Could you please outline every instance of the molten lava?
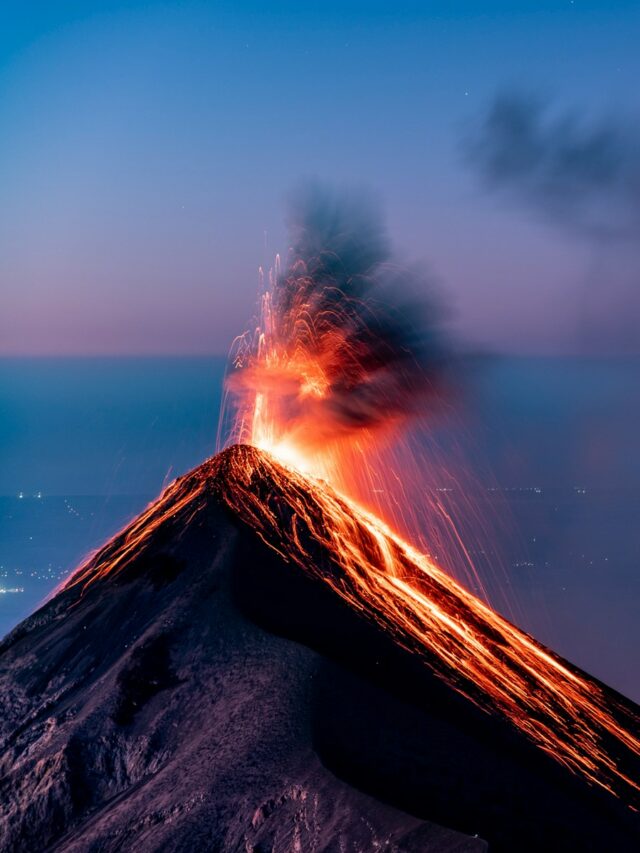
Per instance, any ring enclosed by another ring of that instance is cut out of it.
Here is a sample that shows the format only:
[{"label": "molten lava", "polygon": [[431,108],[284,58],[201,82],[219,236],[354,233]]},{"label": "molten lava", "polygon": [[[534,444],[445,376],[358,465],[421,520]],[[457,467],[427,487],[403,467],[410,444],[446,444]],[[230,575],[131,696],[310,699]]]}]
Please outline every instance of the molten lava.
[{"label": "molten lava", "polygon": [[103,577],[119,575],[143,551],[159,530],[171,525],[179,531],[198,523],[212,497],[223,503],[285,560],[330,588],[356,611],[391,633],[396,642],[418,657],[447,684],[486,711],[500,714],[534,743],[576,774],[610,792],[635,810],[640,809],[640,786],[633,774],[640,755],[639,723],[634,706],[567,662],[497,614],[390,529],[384,522],[334,491],[328,484],[286,468],[266,453],[247,446],[233,446],[168,487],[160,499],[73,576],[65,588],[89,585]]},{"label": "molten lava", "polygon": [[317,193],[302,198],[293,215],[291,254],[283,271],[278,258],[263,291],[254,327],[235,341],[232,351],[232,367],[226,379],[219,447],[244,442],[265,450],[297,470],[325,479],[342,492],[377,505],[376,495],[397,493],[389,469],[406,478],[412,462],[396,458],[407,446],[396,438],[408,421],[437,409],[445,383],[444,352],[436,320],[440,314],[423,278],[392,263],[383,229],[374,212],[360,200]]}]

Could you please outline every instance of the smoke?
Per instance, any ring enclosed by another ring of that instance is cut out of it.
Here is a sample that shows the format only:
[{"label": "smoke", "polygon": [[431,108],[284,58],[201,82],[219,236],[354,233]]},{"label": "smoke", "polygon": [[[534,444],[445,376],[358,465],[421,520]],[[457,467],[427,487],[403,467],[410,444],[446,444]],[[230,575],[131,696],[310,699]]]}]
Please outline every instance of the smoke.
[{"label": "smoke", "polygon": [[372,196],[362,192],[338,191],[315,185],[302,188],[291,197],[288,216],[291,249],[283,272],[277,270],[257,324],[258,334],[242,341],[236,359],[237,370],[230,377],[229,388],[242,405],[243,396],[253,407],[256,395],[261,395],[261,410],[268,409],[274,426],[265,428],[313,451],[326,442],[393,425],[425,409],[425,402],[436,399],[443,389],[445,353],[441,306],[424,271],[400,265],[394,259],[379,206]]},{"label": "smoke", "polygon": [[465,142],[466,153],[489,188],[509,194],[552,223],[560,225],[588,238],[637,240],[640,232],[640,133],[630,126],[616,120],[587,122],[574,114],[554,115],[549,104],[540,99],[520,94],[504,94],[497,97],[478,126]]},{"label": "smoke", "polygon": [[559,114],[543,99],[514,93],[498,95],[464,142],[466,156],[486,187],[528,210],[551,227],[580,240],[589,250],[589,266],[575,296],[577,346],[586,352],[627,353],[638,352],[637,320],[640,315],[640,129],[629,122],[613,119],[593,121],[572,113]]},{"label": "smoke", "polygon": [[293,353],[308,331],[298,326],[302,309],[314,326],[309,348],[328,368],[328,392],[323,404],[324,413],[340,428],[370,426],[379,421],[408,414],[439,386],[444,353],[440,309],[425,272],[394,263],[380,209],[371,195],[337,192],[315,186],[299,192],[292,200],[289,219],[292,242],[291,261],[277,288],[274,303],[283,336]]}]

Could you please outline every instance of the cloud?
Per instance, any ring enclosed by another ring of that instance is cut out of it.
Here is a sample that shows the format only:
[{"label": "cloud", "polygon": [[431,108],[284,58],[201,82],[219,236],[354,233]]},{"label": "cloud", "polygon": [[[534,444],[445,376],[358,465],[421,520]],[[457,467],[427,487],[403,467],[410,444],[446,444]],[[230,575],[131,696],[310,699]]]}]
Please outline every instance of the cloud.
[{"label": "cloud", "polygon": [[[567,334],[582,353],[638,353],[640,344],[637,331],[640,314],[640,126],[614,118],[595,120],[574,112],[559,113],[548,101],[521,93],[503,94],[496,97],[465,137],[463,145],[466,156],[486,188],[541,219],[549,226],[580,239],[588,252],[587,268],[582,281],[568,285],[573,289],[574,329],[567,327]],[[559,282],[559,290],[568,286]]]},{"label": "cloud", "polygon": [[538,98],[516,93],[499,95],[465,139],[464,147],[467,156],[486,186],[519,202],[550,223],[564,227],[584,237],[633,242],[640,236],[640,129],[616,120],[587,121],[575,114],[556,115],[549,104]]}]

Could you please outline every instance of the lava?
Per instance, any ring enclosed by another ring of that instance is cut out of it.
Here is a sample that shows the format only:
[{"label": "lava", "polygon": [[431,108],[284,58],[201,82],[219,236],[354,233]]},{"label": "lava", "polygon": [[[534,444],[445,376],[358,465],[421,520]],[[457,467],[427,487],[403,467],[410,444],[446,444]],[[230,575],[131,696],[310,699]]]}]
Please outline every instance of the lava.
[{"label": "lava", "polygon": [[[236,453],[223,500],[284,557],[327,583],[356,610],[377,621],[404,646],[427,656],[440,676],[483,707],[500,712],[537,745],[573,771],[630,802],[637,800],[638,782],[626,775],[617,755],[640,752],[633,712],[614,713],[598,684],[569,665],[508,622],[444,571],[433,557],[410,544],[398,529],[418,535],[437,510],[444,516],[444,543],[468,569],[467,580],[484,593],[457,522],[442,506],[421,508],[413,498],[425,472],[406,433],[415,420],[428,420],[440,403],[444,377],[431,305],[413,313],[397,302],[378,300],[389,257],[380,227],[367,213],[322,195],[309,199],[296,212],[288,268],[272,271],[254,330],[237,341],[227,388],[232,412],[229,442],[245,442],[266,452],[288,468],[286,472],[266,456]],[[313,543],[322,545],[340,570],[330,573],[315,564]],[[256,491],[255,483],[273,483],[273,494]],[[285,520],[277,509],[281,500],[288,508]],[[403,288],[397,268],[394,282]]]},{"label": "lava", "polygon": [[[615,699],[594,680],[566,662],[492,610],[374,516],[323,483],[283,467],[267,455],[239,447],[221,458],[220,464],[227,466],[221,498],[285,559],[327,584],[355,609],[390,632],[398,643],[424,658],[443,680],[486,710],[500,713],[537,745],[574,772],[638,808],[640,785],[621,768],[640,756],[639,722],[630,704]],[[317,560],[318,544],[339,570],[329,570]]]},{"label": "lava", "polygon": [[640,788],[633,769],[640,758],[639,721],[635,707],[504,619],[376,517],[320,480],[288,468],[268,454],[250,446],[233,446],[170,485],[159,499],[70,578],[65,587],[84,589],[102,578],[119,576],[153,540],[156,532],[169,525],[179,532],[198,522],[212,498],[225,505],[281,557],[329,588],[356,611],[391,634],[396,642],[421,659],[438,677],[485,711],[505,717],[524,736],[578,776],[616,796],[634,810],[640,809]]}]

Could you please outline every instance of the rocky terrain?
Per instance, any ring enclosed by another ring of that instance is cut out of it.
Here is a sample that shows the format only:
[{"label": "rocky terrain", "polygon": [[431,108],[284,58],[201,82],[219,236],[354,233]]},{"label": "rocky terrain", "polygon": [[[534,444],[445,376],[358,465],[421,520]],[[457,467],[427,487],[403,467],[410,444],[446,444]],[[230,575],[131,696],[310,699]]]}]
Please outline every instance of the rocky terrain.
[{"label": "rocky terrain", "polygon": [[311,741],[314,682],[322,665],[322,656],[302,645],[270,634],[244,617],[233,603],[232,574],[237,557],[239,533],[225,513],[210,505],[198,523],[181,530],[183,515],[167,530],[160,530],[120,576],[102,578],[83,593],[78,587],[62,592],[8,635],[1,647],[0,849],[4,851],[272,851],[483,851],[485,843],[423,821],[381,803],[341,781],[321,763]]},{"label": "rocky terrain", "polygon": [[277,853],[323,851],[477,851],[490,850],[635,850],[636,826],[618,807],[579,787],[552,762],[521,747],[516,738],[414,662],[411,656],[310,580],[303,579],[216,498],[216,490],[200,488],[217,470],[204,463],[99,552],[80,573],[81,581],[67,586],[5,638],[0,647],[0,848],[4,851],[273,851]]}]

